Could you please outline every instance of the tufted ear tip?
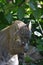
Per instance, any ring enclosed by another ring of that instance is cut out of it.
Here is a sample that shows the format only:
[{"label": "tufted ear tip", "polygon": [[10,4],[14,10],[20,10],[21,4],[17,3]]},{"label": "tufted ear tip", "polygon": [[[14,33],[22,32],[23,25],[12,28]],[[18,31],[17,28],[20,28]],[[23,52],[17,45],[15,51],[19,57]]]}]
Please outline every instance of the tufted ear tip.
[{"label": "tufted ear tip", "polygon": [[32,22],[30,21],[28,25],[29,34],[29,38],[31,38],[32,32]]},{"label": "tufted ear tip", "polygon": [[30,20],[28,27],[31,32],[32,26],[32,22]]}]

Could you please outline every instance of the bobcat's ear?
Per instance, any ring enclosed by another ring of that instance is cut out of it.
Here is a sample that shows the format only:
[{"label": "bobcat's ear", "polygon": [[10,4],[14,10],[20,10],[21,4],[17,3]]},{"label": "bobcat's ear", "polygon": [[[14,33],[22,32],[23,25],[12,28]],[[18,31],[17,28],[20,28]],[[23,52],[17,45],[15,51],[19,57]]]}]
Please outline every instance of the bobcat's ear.
[{"label": "bobcat's ear", "polygon": [[29,38],[31,38],[32,32],[32,22],[30,21],[28,26],[29,34]]}]

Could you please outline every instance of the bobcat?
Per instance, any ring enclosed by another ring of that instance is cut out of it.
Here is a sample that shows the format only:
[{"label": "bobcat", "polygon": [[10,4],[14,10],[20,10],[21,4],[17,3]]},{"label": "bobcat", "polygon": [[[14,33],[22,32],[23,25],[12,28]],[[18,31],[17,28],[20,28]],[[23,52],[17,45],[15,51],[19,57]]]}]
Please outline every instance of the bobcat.
[{"label": "bobcat", "polygon": [[[18,20],[17,19],[14,23],[7,28],[5,28],[2,32],[2,34],[0,31],[0,50],[1,48],[0,53],[1,51],[0,57],[2,55],[6,55],[8,53],[14,54],[17,53],[18,54],[20,52],[24,51],[24,47],[26,49],[27,48],[28,49],[27,45],[28,47],[28,41],[30,40],[31,36],[31,23],[30,21],[29,26],[26,26],[28,25],[23,22]],[[4,50],[5,50],[5,51],[4,52]]]}]

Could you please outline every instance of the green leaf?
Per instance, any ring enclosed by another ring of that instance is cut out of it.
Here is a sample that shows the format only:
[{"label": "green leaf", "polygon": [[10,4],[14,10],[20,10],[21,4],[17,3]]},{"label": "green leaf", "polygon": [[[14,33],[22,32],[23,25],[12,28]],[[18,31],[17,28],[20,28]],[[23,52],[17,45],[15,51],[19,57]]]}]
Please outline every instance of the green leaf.
[{"label": "green leaf", "polygon": [[6,19],[10,25],[12,23],[13,17],[11,13],[10,13],[6,15]]},{"label": "green leaf", "polygon": [[36,40],[36,41],[38,45],[43,45],[43,40],[39,39]]},{"label": "green leaf", "polygon": [[36,20],[38,20],[40,18],[41,14],[41,8],[40,10],[37,6],[37,3],[33,1],[31,1],[29,2],[29,6],[31,9],[32,13]]},{"label": "green leaf", "polygon": [[35,5],[34,6],[33,2],[29,2],[29,5],[32,10],[36,10]]},{"label": "green leaf", "polygon": [[17,13],[18,20],[19,18],[21,21],[24,16],[25,14],[25,11],[23,7],[19,7]]},{"label": "green leaf", "polygon": [[37,7],[36,11],[33,11],[33,16],[34,14],[35,19],[38,19],[36,20],[40,19],[41,13],[41,9],[40,11]]},{"label": "green leaf", "polygon": [[37,49],[40,51],[43,51],[43,46],[41,45],[37,45]]}]

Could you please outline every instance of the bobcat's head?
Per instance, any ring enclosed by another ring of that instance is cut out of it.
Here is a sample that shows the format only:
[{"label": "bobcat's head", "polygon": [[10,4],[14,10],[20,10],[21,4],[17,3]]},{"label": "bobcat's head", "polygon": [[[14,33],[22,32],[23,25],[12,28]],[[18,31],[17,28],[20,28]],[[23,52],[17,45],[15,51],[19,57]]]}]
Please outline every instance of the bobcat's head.
[{"label": "bobcat's head", "polygon": [[32,25],[30,20],[29,24],[27,24],[21,27],[19,31],[19,35],[21,40],[21,46],[24,46],[24,49],[25,51],[28,50],[28,43],[30,43],[31,36],[32,32],[31,29]]},{"label": "bobcat's head", "polygon": [[[15,53],[23,52],[27,50],[28,50],[28,44],[31,38],[31,23],[30,21],[28,25],[21,21],[17,20],[16,22],[15,20],[15,28],[17,28],[16,31],[17,31],[14,37],[15,39],[14,42],[13,46],[14,48]],[[15,37],[16,37],[17,38],[15,38]]]}]

